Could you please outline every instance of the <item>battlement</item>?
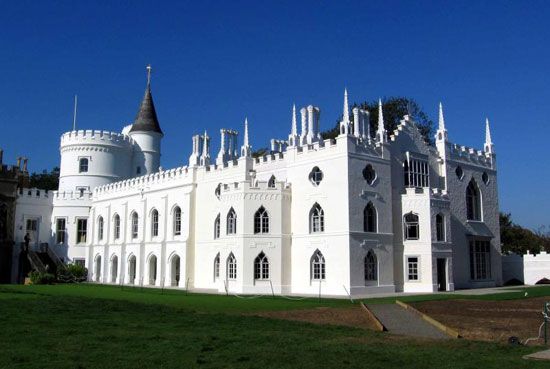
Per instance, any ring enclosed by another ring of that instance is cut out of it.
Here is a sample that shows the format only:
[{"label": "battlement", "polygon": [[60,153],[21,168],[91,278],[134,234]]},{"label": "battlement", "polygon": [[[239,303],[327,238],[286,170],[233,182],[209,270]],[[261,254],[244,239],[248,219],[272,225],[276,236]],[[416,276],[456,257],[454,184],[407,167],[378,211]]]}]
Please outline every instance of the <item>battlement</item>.
[{"label": "battlement", "polygon": [[22,198],[43,199],[48,199],[52,197],[51,195],[51,191],[35,188],[19,188],[18,193],[18,198]]},{"label": "battlement", "polygon": [[430,197],[432,199],[449,200],[448,192],[444,189],[429,187],[420,188],[416,187],[407,187],[405,195],[421,196],[425,195]]},{"label": "battlement", "polygon": [[119,133],[100,130],[80,130],[76,131],[71,131],[67,132],[62,135],[60,144],[61,146],[83,144],[92,144],[96,143],[123,146],[130,146],[134,144],[134,140],[127,135]]},{"label": "battlement", "polygon": [[187,177],[190,169],[186,166],[165,170],[162,170],[158,172],[142,176],[124,180],[100,186],[96,187],[93,192],[94,198],[103,195],[137,188],[146,185],[150,186]]},{"label": "battlement", "polygon": [[247,181],[235,182],[223,184],[221,187],[221,194],[228,194],[238,192],[259,192],[270,191],[274,192],[289,191],[291,187],[290,183],[280,181],[270,185],[268,181],[261,181],[249,180]]},{"label": "battlement", "polygon": [[60,202],[67,201],[73,203],[83,202],[87,202],[91,200],[92,196],[92,192],[88,191],[53,191],[51,194],[53,198],[53,201],[58,203]]},{"label": "battlement", "polygon": [[482,150],[476,150],[476,149],[456,144],[450,144],[450,154],[452,159],[457,160],[461,160],[466,161],[480,165],[490,167],[491,165],[491,154]]}]

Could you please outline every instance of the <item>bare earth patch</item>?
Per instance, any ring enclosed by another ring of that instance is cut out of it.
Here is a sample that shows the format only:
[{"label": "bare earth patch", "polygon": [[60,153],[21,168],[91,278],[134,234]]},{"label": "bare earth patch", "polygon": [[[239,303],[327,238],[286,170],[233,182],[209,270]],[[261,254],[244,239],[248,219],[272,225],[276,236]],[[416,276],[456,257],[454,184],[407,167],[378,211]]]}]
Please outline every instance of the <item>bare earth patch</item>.
[{"label": "bare earth patch", "polygon": [[254,315],[271,318],[307,322],[317,324],[326,324],[347,326],[374,330],[375,326],[365,311],[358,305],[351,308],[335,308],[321,307],[313,309],[305,309],[281,311],[272,311],[255,313]]},{"label": "bare earth patch", "polygon": [[[490,341],[505,341],[511,336],[518,336],[522,342],[528,338],[537,336],[539,328],[542,322],[542,313],[543,303],[549,300],[549,297],[543,297],[518,300],[491,301],[475,300],[463,300],[431,301],[412,303],[415,308],[444,324],[457,330],[461,336],[467,339]],[[536,343],[531,340],[530,344]],[[542,343],[540,339],[537,343]]]}]

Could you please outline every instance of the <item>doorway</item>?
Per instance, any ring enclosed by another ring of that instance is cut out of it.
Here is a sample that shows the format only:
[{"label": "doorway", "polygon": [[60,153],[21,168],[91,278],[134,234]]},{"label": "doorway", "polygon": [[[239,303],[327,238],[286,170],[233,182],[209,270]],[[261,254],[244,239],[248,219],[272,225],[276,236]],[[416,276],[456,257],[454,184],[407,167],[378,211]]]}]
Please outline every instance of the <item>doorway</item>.
[{"label": "doorway", "polygon": [[447,259],[445,258],[438,258],[437,261],[437,275],[438,291],[446,291],[447,289],[447,273],[446,269],[447,263]]}]

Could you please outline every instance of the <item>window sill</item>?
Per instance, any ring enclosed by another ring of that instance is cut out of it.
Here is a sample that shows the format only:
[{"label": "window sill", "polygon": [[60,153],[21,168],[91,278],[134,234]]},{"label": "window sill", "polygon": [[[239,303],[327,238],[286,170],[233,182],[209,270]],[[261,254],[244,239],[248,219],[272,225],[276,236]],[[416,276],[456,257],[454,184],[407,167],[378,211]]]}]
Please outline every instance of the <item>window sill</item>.
[{"label": "window sill", "polygon": [[479,224],[483,224],[485,222],[482,220],[475,220],[467,219],[466,222],[469,223]]}]

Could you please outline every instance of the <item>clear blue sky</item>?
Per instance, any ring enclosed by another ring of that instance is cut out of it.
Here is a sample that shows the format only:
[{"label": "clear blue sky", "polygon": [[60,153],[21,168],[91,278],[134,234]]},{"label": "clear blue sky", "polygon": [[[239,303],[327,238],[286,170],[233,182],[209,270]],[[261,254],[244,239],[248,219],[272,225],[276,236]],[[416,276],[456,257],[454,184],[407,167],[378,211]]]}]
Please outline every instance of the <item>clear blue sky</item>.
[{"label": "clear blue sky", "polygon": [[59,136],[72,126],[73,94],[79,95],[78,128],[117,130],[134,119],[145,85],[145,65],[153,65],[153,96],[164,133],[162,164],[166,169],[188,163],[192,134],[206,130],[214,137],[212,155],[218,151],[220,127],[241,129],[245,116],[249,117],[252,145],[257,148],[268,145],[270,137],[285,138],[289,131],[292,102],[299,107],[311,103],[321,107],[321,129],[331,127],[341,112],[343,89],[347,85],[351,101],[373,100],[381,96],[401,95],[415,98],[435,121],[438,101],[443,101],[451,141],[482,149],[485,117],[490,117],[498,158],[501,209],[512,213],[516,222],[533,228],[550,223],[549,164],[550,67],[550,3],[546,1],[419,1],[307,2],[227,1],[211,2],[69,1],[65,2],[3,1],[0,16],[0,147],[5,148],[5,161],[14,162],[17,155],[28,155],[32,172],[59,165]]}]

